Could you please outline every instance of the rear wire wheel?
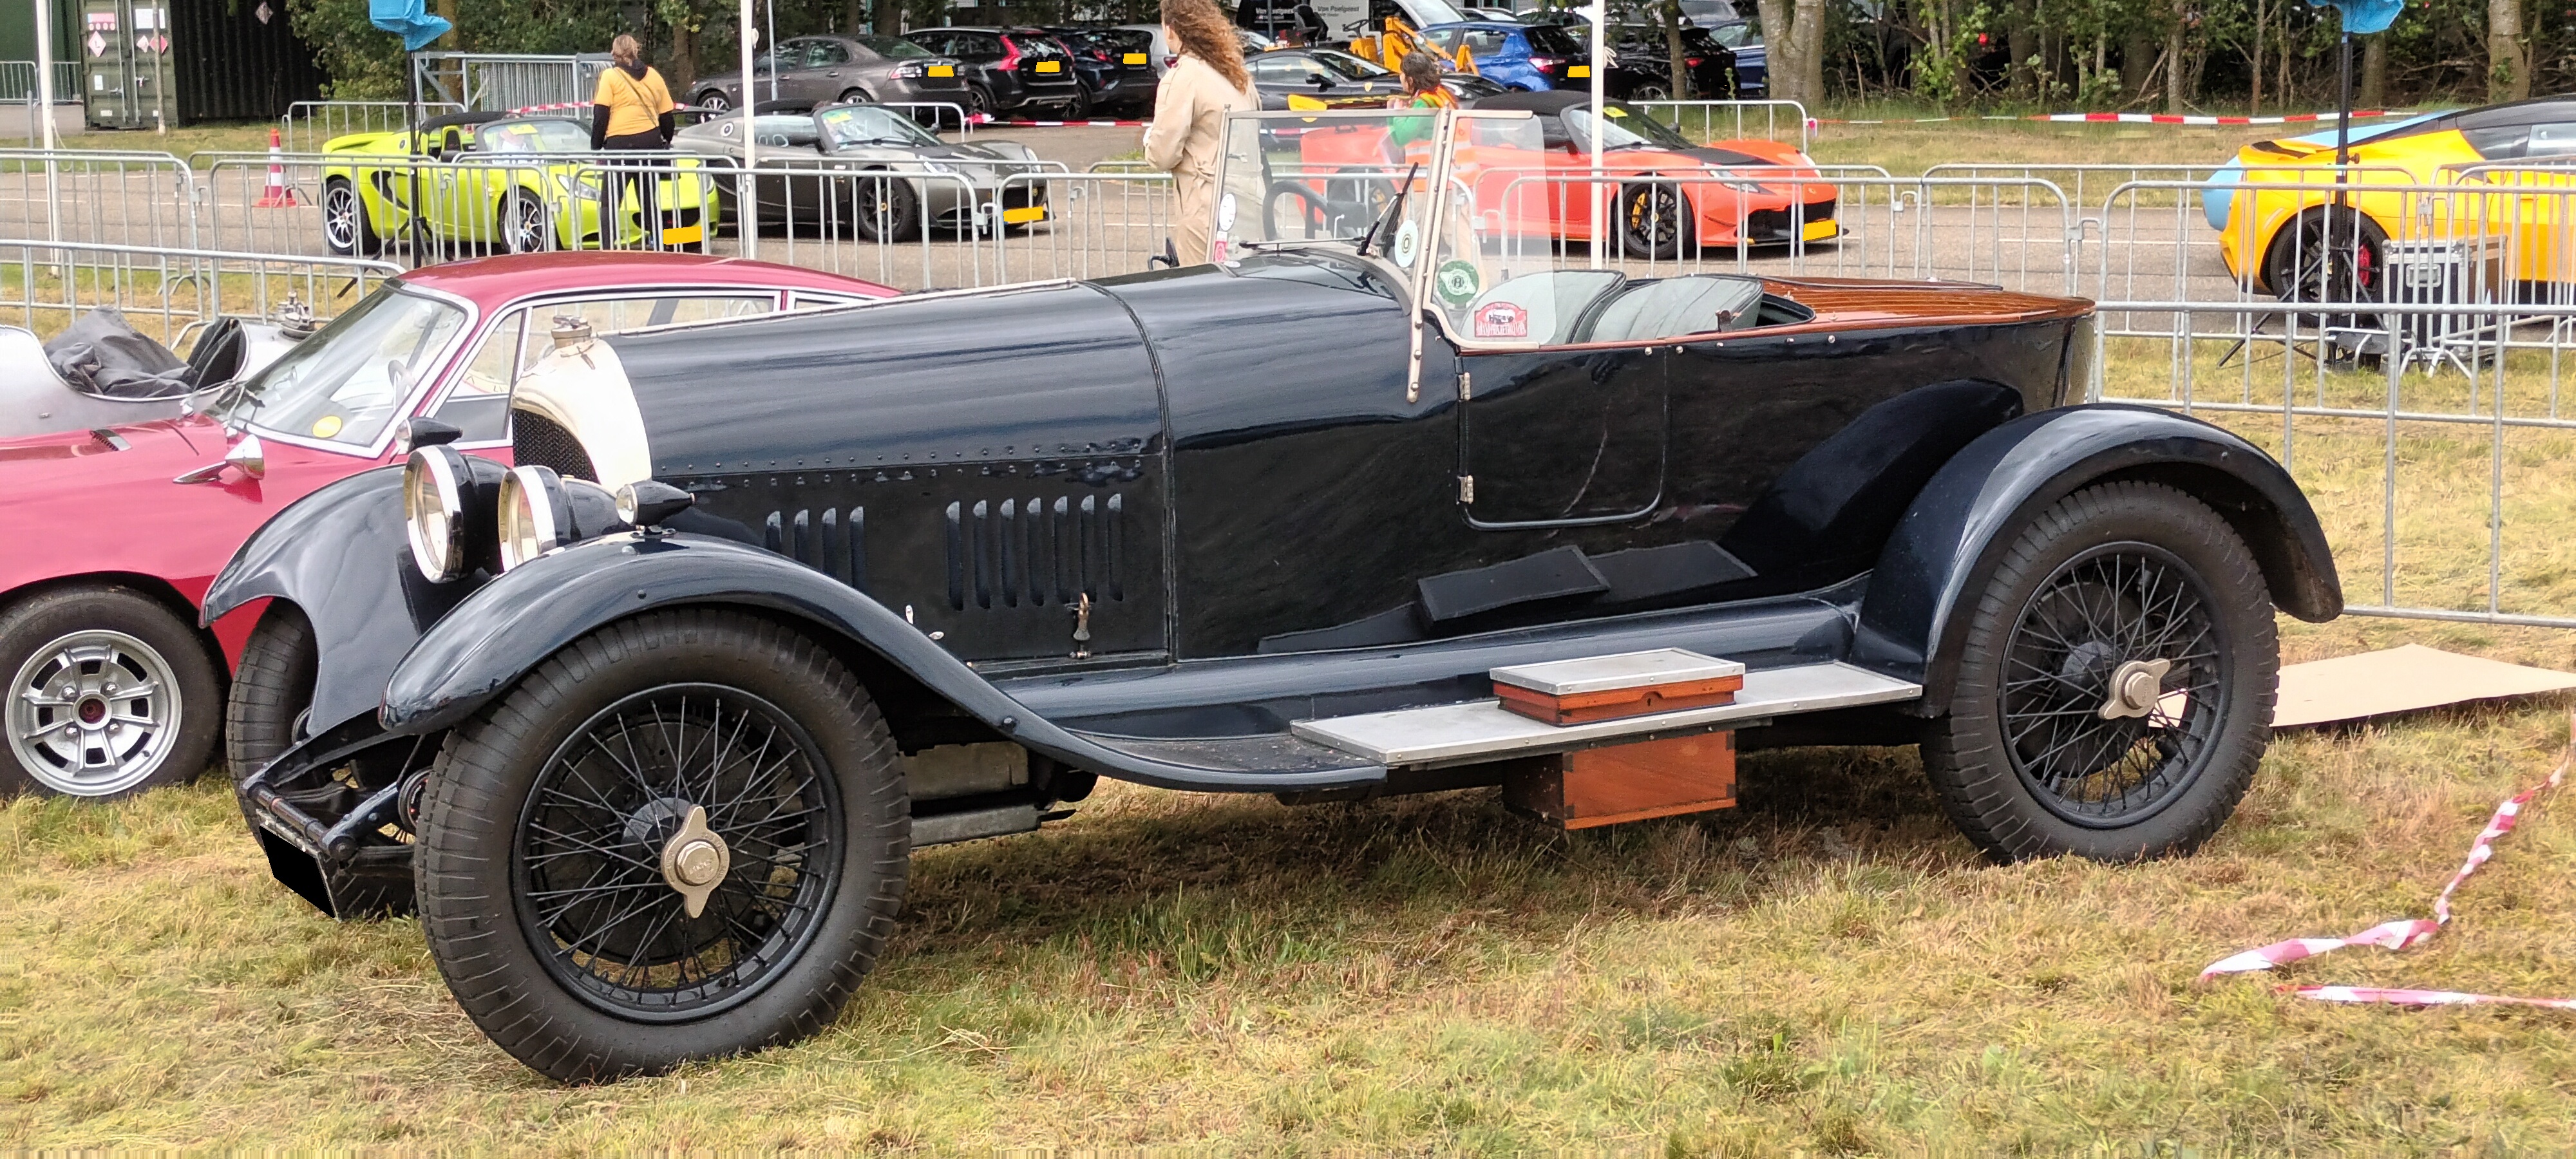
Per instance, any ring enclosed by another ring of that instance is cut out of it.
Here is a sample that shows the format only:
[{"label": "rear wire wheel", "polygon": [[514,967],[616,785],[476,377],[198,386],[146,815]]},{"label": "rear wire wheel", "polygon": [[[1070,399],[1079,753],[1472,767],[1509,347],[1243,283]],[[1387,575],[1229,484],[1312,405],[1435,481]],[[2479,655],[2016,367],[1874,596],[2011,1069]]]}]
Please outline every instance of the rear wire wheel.
[{"label": "rear wire wheel", "polygon": [[2106,862],[2191,852],[2218,830],[2244,794],[2266,747],[2275,693],[2277,646],[2268,590],[2242,538],[2210,508],[2171,487],[2117,481],[2077,492],[2042,512],[2008,547],[1971,604],[1948,713],[1932,723],[1922,748],[1925,768],[1953,820],[1992,860],[2007,862],[2069,853]]},{"label": "rear wire wheel", "polygon": [[724,610],[656,612],[611,625],[568,646],[452,733],[429,778],[415,866],[424,929],[436,961],[463,1009],[497,1044],[532,1068],[564,1082],[607,1079],[799,1040],[825,1028],[872,965],[898,912],[908,869],[909,812],[895,746],[873,702],[849,671],[813,642],[773,622]]}]

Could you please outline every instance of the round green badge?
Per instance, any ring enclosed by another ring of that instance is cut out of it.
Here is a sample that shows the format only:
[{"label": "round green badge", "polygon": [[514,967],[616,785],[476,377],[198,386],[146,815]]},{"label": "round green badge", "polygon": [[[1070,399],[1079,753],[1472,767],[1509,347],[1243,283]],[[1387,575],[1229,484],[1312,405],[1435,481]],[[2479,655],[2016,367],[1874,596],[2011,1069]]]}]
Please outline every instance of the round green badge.
[{"label": "round green badge", "polygon": [[1435,272],[1436,290],[1443,300],[1454,305],[1463,305],[1474,299],[1480,289],[1481,279],[1477,269],[1469,260],[1453,259],[1442,264]]}]

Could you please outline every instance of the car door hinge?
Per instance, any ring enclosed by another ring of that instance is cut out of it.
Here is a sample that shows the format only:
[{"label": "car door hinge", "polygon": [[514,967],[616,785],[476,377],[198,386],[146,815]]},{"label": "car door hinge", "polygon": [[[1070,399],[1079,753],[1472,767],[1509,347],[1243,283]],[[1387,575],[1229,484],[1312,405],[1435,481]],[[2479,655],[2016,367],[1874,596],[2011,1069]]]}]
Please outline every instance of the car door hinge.
[{"label": "car door hinge", "polygon": [[1458,502],[1462,504],[1473,504],[1475,497],[1475,481],[1473,476],[1470,474],[1457,476],[1458,488]]},{"label": "car door hinge", "polygon": [[1461,402],[1472,400],[1472,372],[1460,371],[1458,393]]}]

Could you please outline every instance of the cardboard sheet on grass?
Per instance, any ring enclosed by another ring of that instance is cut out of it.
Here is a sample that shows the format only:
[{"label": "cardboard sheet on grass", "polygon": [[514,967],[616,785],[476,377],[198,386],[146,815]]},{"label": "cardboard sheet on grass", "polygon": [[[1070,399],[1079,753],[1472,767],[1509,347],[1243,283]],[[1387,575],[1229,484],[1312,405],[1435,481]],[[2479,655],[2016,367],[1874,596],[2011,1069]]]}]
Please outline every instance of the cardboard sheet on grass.
[{"label": "cardboard sheet on grass", "polygon": [[2395,648],[2282,667],[2279,676],[2279,693],[2274,722],[2276,728],[2300,727],[2431,708],[2444,705],[2576,689],[2576,675],[2462,655],[2412,644]]}]

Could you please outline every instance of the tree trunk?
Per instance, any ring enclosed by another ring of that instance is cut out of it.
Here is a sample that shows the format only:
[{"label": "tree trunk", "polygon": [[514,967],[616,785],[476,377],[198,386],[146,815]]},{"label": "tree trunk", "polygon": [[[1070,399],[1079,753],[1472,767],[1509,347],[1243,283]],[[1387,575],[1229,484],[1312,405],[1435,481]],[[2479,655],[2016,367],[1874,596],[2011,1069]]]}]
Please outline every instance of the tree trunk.
[{"label": "tree trunk", "polygon": [[1793,29],[1798,45],[1798,70],[1803,103],[1812,107],[1822,102],[1826,95],[1823,80],[1823,68],[1825,52],[1824,18],[1827,0],[1796,0],[1794,7]]},{"label": "tree trunk", "polygon": [[2264,0],[2256,0],[2250,53],[2249,116],[2260,116],[2263,91],[2263,41],[2268,15]]},{"label": "tree trunk", "polygon": [[2184,62],[2186,21],[2189,13],[2188,0],[2172,0],[2172,22],[2167,31],[2165,54],[2165,77],[2166,111],[2170,114],[2184,113],[2187,96]]},{"label": "tree trunk", "polygon": [[1667,0],[1659,6],[1671,79],[1671,95],[1674,99],[1687,100],[1695,96],[1692,76],[1688,68],[1681,33],[1682,17],[1677,0]]},{"label": "tree trunk", "polygon": [[2038,23],[2033,4],[2028,0],[2021,0],[2013,10],[2006,36],[2009,59],[2010,94],[2017,99],[2035,99],[2038,88],[2038,71],[2032,60],[2040,55]]},{"label": "tree trunk", "polygon": [[684,93],[695,79],[698,34],[684,21],[674,21],[671,31],[670,66],[668,80],[671,88]]},{"label": "tree trunk", "polygon": [[2520,0],[2488,0],[2488,20],[2487,39],[2489,63],[2488,100],[2493,103],[2522,100],[2530,96],[2530,68],[2523,40],[2523,28]]},{"label": "tree trunk", "polygon": [[[2147,96],[2145,89],[2157,50],[2153,37],[2147,30],[2132,27],[2124,37],[2120,45],[2119,69],[2121,84],[2121,104],[2133,103]],[[2101,63],[2097,57],[2097,72]]]},{"label": "tree trunk", "polygon": [[1768,45],[1768,67],[1771,98],[1797,101],[1811,106],[1822,98],[1823,13],[1825,0],[1757,0]]},{"label": "tree trunk", "polygon": [[2374,110],[2386,108],[2386,93],[2387,59],[2386,33],[2370,35],[2364,39],[2357,104]]}]

